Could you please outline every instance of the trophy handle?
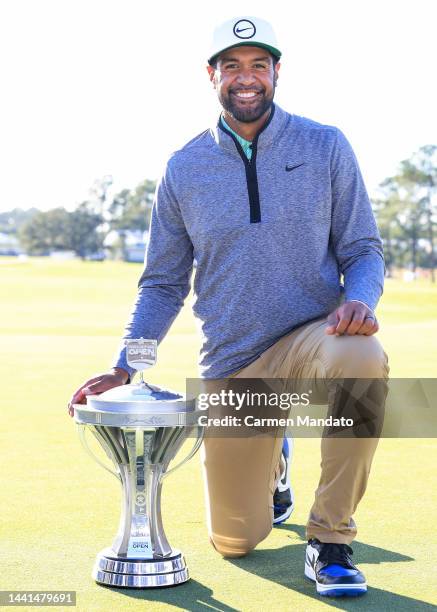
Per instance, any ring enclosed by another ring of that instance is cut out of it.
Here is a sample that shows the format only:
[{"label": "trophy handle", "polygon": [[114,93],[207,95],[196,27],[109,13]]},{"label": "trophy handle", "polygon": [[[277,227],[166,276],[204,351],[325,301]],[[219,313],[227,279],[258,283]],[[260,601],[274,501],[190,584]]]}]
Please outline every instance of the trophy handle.
[{"label": "trophy handle", "polygon": [[86,439],[85,433],[87,428],[83,424],[78,424],[78,432],[80,440],[84,448],[89,455],[104,469],[114,476],[115,476],[120,482],[121,478],[120,474],[112,470],[105,465],[91,450]]},{"label": "trophy handle", "polygon": [[163,479],[190,460],[198,450],[203,440],[204,426],[197,426],[197,432],[196,441],[193,447],[188,455],[180,462],[169,470],[161,474],[161,479]]}]

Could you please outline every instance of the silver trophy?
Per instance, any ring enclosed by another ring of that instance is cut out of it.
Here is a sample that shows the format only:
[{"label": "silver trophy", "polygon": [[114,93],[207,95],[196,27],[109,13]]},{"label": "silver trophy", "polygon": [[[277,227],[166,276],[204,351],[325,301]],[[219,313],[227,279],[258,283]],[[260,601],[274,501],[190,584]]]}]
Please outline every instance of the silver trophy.
[{"label": "silver trophy", "polygon": [[[202,441],[203,429],[196,424],[198,414],[194,401],[189,402],[182,395],[147,384],[143,379],[143,370],[156,363],[157,341],[141,339],[126,341],[127,363],[140,373],[140,383],[116,387],[100,395],[87,396],[87,405],[75,404],[74,410],[80,438],[85,448],[98,463],[116,477],[122,484],[122,507],[118,532],[111,546],[101,551],[97,556],[92,575],[98,583],[118,587],[142,588],[171,586],[185,582],[190,578],[183,554],[170,546],[164,531],[161,515],[161,490],[163,479],[190,459],[198,449]],[[86,430],[92,432],[115,467],[115,471],[109,468],[91,451],[86,438]],[[196,430],[197,434],[194,446],[186,458],[174,467],[168,469],[169,464],[190,434]]]}]

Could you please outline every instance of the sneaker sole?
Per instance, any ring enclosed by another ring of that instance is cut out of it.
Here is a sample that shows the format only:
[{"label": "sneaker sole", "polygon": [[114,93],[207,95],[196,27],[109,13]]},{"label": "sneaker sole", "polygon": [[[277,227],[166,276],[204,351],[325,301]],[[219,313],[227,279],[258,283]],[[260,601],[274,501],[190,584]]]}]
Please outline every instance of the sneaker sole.
[{"label": "sneaker sole", "polygon": [[293,438],[288,438],[288,457],[286,473],[286,481],[284,485],[281,480],[277,483],[277,487],[279,491],[284,491],[290,488],[292,500],[292,503],[294,503],[294,496],[293,491],[291,487],[290,474],[290,467],[293,456],[294,447],[294,443]]},{"label": "sneaker sole", "polygon": [[322,596],[333,597],[349,596],[352,597],[363,595],[367,592],[367,584],[363,583],[359,585],[353,584],[344,584],[326,585],[318,583],[313,568],[305,564],[305,568],[304,572],[306,577],[311,581],[316,583],[316,589],[318,594]]}]

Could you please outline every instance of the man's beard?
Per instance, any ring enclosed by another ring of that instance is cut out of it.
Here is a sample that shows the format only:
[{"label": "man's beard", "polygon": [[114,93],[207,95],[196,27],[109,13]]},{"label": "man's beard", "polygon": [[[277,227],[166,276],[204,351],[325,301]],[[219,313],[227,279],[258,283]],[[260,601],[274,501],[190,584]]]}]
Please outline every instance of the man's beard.
[{"label": "man's beard", "polygon": [[249,123],[257,121],[259,119],[270,109],[273,102],[274,92],[275,88],[273,88],[271,96],[266,96],[264,92],[260,92],[261,94],[257,103],[249,105],[239,105],[232,94],[232,90],[225,96],[219,96],[219,100],[224,110],[228,112],[235,120],[244,123]]}]

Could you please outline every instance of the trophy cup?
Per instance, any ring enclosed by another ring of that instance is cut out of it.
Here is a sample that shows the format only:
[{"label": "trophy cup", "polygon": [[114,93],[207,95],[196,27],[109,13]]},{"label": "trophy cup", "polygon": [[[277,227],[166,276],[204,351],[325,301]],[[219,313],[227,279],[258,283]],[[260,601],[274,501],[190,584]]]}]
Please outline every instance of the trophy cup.
[{"label": "trophy cup", "polygon": [[[189,402],[182,395],[147,384],[143,379],[143,371],[156,363],[157,341],[142,339],[126,340],[127,361],[130,366],[140,372],[140,384],[121,385],[101,394],[87,397],[87,405],[74,404],[74,415],[81,441],[89,454],[103,467],[115,476],[122,484],[122,506],[118,532],[111,546],[101,551],[97,556],[92,575],[96,582],[110,586],[136,588],[162,587],[180,584],[190,579],[183,554],[170,546],[164,531],[161,515],[161,490],[163,479],[190,459],[202,443],[203,429],[196,424],[198,413],[195,408],[195,402]],[[91,451],[86,439],[85,430],[92,432],[115,467],[115,471],[109,468]],[[187,438],[196,428],[197,433],[194,445],[187,457],[174,467],[168,469],[169,464]]]}]

